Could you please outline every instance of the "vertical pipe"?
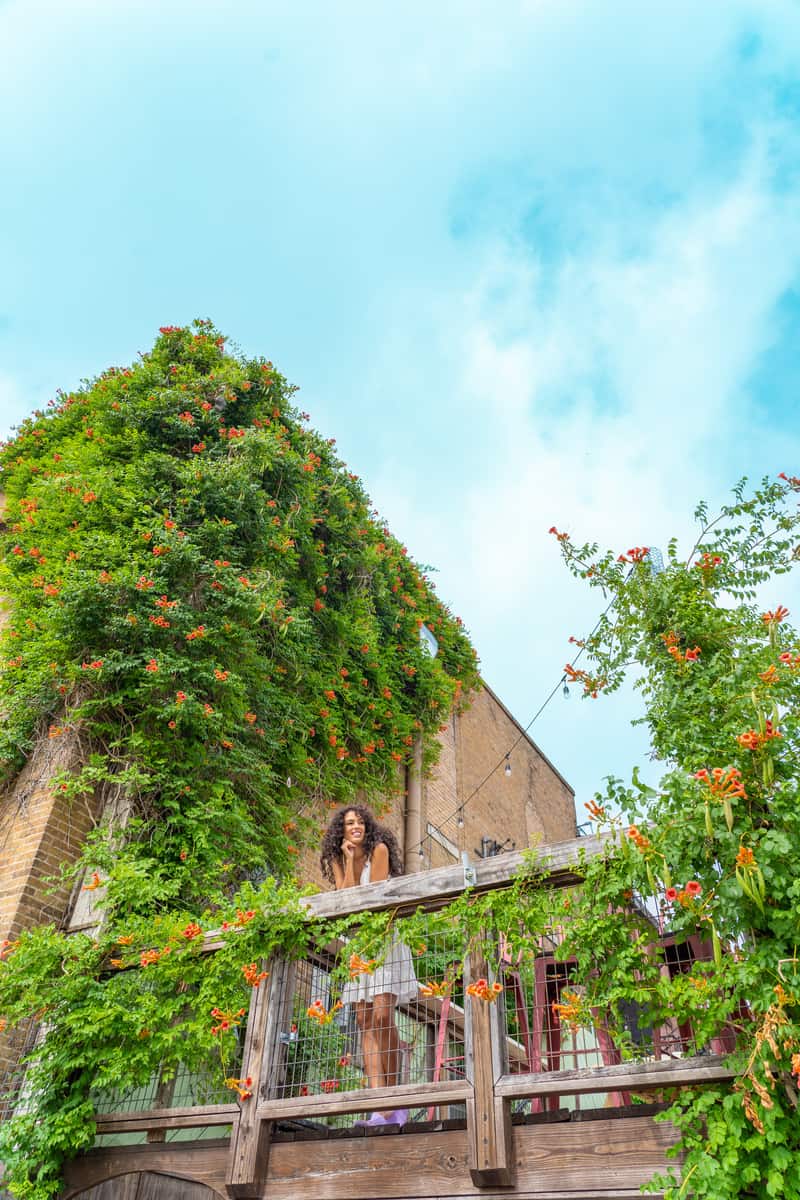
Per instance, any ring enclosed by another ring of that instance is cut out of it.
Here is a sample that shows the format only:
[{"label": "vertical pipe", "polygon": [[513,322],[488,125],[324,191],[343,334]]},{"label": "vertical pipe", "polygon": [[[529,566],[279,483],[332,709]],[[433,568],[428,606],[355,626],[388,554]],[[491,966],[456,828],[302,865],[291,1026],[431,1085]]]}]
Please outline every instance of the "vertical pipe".
[{"label": "vertical pipe", "polygon": [[422,823],[422,737],[418,735],[413,746],[413,759],[406,772],[407,789],[404,832],[405,872],[410,873],[418,872],[423,865],[419,853],[423,838]]}]

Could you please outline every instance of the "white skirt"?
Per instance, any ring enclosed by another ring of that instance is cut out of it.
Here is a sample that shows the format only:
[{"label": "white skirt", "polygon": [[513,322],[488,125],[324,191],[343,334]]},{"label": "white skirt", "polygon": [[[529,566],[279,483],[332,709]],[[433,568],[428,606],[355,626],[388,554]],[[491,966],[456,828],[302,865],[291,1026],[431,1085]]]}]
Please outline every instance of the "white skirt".
[{"label": "white skirt", "polygon": [[388,994],[394,995],[398,1003],[407,1003],[418,995],[419,985],[415,974],[411,952],[403,942],[394,939],[382,964],[371,973],[362,973],[345,985],[340,997],[343,1005],[365,1002],[371,1003],[377,995]]}]

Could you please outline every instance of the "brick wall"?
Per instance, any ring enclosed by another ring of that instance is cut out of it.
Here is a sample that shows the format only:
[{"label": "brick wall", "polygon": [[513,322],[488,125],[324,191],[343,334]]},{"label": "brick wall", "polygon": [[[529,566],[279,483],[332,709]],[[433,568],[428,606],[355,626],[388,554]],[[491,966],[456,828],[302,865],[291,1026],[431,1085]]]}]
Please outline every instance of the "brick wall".
[{"label": "brick wall", "polygon": [[[94,821],[94,814],[86,803],[69,803],[52,785],[54,774],[75,765],[78,755],[77,739],[68,733],[59,738],[40,740],[13,786],[0,799],[0,940],[13,940],[24,929],[42,923],[62,923],[68,906],[70,886],[56,886],[53,880],[64,863],[74,862]],[[10,1051],[0,1034],[0,1071],[9,1065]]]},{"label": "brick wall", "polygon": [[[427,780],[424,787],[423,832],[434,826],[425,843],[424,867],[435,867],[455,861],[453,851],[467,850],[472,860],[482,848],[481,838],[487,837],[501,844],[507,839],[519,849],[539,843],[564,840],[576,836],[573,792],[562,776],[528,737],[495,694],[486,686],[472,697],[470,707],[452,718],[442,736],[443,755]],[[510,756],[511,776],[506,776],[503,765],[493,771],[513,745]],[[459,806],[463,804],[463,826],[458,826]]]},{"label": "brick wall", "polygon": [[[576,836],[573,790],[487,686],[473,696],[470,707],[458,715],[452,714],[439,737],[441,748],[439,760],[429,771],[422,788],[422,857],[411,856],[412,869],[428,869],[455,863],[464,849],[473,860],[481,853],[484,836],[501,844],[507,839],[521,849],[533,845],[570,839]],[[316,848],[300,857],[297,874],[303,879],[326,888],[317,866],[318,852]],[[404,848],[404,794],[398,796],[382,820],[392,828]],[[501,765],[473,796],[475,790],[512,748],[510,777]],[[458,824],[458,808],[463,804],[463,827]]]}]

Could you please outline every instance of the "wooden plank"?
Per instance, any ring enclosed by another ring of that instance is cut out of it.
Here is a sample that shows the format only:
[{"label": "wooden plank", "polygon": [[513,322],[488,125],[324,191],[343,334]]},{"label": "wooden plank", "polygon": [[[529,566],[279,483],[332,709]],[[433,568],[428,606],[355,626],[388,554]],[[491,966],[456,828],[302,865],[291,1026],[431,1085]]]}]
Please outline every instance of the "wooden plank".
[{"label": "wooden plank", "polygon": [[83,1200],[82,1192],[105,1181],[139,1172],[151,1172],[205,1185],[221,1200],[225,1200],[224,1178],[230,1143],[225,1141],[176,1142],[164,1144],[112,1147],[92,1150],[64,1164],[64,1188],[58,1200]]},{"label": "wooden plank", "polygon": [[171,1129],[229,1125],[235,1122],[240,1108],[235,1103],[225,1105],[199,1106],[192,1108],[156,1109],[149,1110],[98,1115],[96,1121],[98,1134],[129,1132],[139,1132],[152,1129],[167,1130]]},{"label": "wooden plank", "polygon": [[601,1119],[590,1126],[566,1123],[514,1126],[515,1180],[514,1190],[481,1188],[470,1179],[466,1130],[459,1129],[416,1134],[392,1129],[369,1136],[304,1143],[297,1141],[273,1144],[264,1200],[439,1200],[459,1200],[463,1197],[494,1197],[505,1194],[517,1200],[625,1200],[640,1195],[640,1185],[669,1164],[664,1152],[676,1139],[675,1129],[665,1123],[655,1125],[651,1118]]},{"label": "wooden plank", "polygon": [[[352,913],[381,911],[392,908],[441,903],[465,891],[464,870],[460,864],[393,878],[380,882],[302,898],[311,918],[333,918]],[[608,840],[608,834],[576,839],[541,847],[538,862],[543,880],[550,886],[567,886],[578,882],[580,876],[576,871],[581,853],[590,858],[602,853]],[[525,865],[523,852],[510,852],[473,863],[476,874],[475,892],[481,892],[510,885],[514,877]]]},{"label": "wooden plank", "polygon": [[[488,1195],[471,1181],[467,1165],[467,1134],[463,1128],[413,1134],[409,1128],[327,1140],[274,1142],[271,1147],[268,1174],[261,1200],[437,1200],[455,1200]],[[649,1116],[595,1119],[591,1125],[567,1122],[514,1126],[516,1183],[510,1194],[516,1200],[633,1200],[643,1182],[667,1166],[666,1151],[678,1134],[666,1121],[655,1124]],[[226,1142],[117,1147],[91,1151],[66,1165],[64,1200],[76,1200],[81,1190],[108,1179],[137,1171],[161,1172],[210,1186],[223,1196],[228,1147]]]},{"label": "wooden plank", "polygon": [[664,1060],[648,1063],[624,1063],[612,1066],[539,1073],[505,1074],[495,1084],[496,1095],[507,1099],[552,1094],[575,1095],[614,1090],[646,1091],[665,1087],[686,1086],[727,1081],[734,1078],[736,1073],[725,1065],[725,1057],[708,1055],[679,1060]]},{"label": "wooden plank", "polygon": [[252,992],[242,1058],[242,1079],[250,1079],[251,1098],[239,1102],[239,1115],[232,1132],[230,1157],[225,1187],[232,1200],[249,1200],[260,1196],[267,1169],[271,1123],[258,1116],[257,1105],[264,1074],[263,1067],[273,1054],[287,987],[292,987],[288,977],[294,975],[286,961],[276,959],[271,962],[267,979]]},{"label": "wooden plank", "polygon": [[[513,1182],[513,1158],[510,1101],[495,1096],[495,1082],[508,1067],[504,1050],[505,1032],[500,1025],[502,1014],[497,1004],[474,999],[469,1002],[467,1011],[465,1047],[466,1073],[473,1090],[466,1103],[469,1172],[473,1183],[481,1187],[510,1187]],[[468,959],[465,972],[465,986],[480,978],[489,978],[488,964],[483,954],[471,953]]]},{"label": "wooden plank", "polygon": [[425,1107],[464,1102],[473,1090],[467,1080],[457,1080],[438,1083],[401,1085],[383,1088],[364,1089],[336,1094],[268,1100],[260,1103],[257,1111],[259,1116],[273,1120],[304,1117],[312,1119],[363,1111],[379,1111],[391,1109]]},{"label": "wooden plank", "polygon": [[[154,1101],[157,1108],[169,1108],[174,1094],[177,1076],[173,1073],[166,1081],[160,1073]],[[147,1136],[148,1141],[163,1142],[166,1136],[166,1130],[162,1127],[149,1126]],[[174,1019],[173,1025],[178,1022]]]},{"label": "wooden plank", "polygon": [[[423,905],[437,907],[465,891],[463,865],[451,865],[440,868],[392,878],[382,883],[364,885],[302,898],[301,902],[308,911],[310,919],[329,919],[349,914]],[[580,857],[592,858],[604,852],[609,835],[602,834],[546,845],[538,848],[538,865],[542,881],[553,887],[571,886],[580,881],[581,876],[578,867]],[[515,851],[476,861],[473,865],[477,880],[472,890],[479,892],[510,885],[515,877],[525,866],[524,851]],[[205,953],[219,950],[224,943],[222,930],[206,930],[200,950]],[[237,930],[229,930],[227,934],[235,934]]]}]

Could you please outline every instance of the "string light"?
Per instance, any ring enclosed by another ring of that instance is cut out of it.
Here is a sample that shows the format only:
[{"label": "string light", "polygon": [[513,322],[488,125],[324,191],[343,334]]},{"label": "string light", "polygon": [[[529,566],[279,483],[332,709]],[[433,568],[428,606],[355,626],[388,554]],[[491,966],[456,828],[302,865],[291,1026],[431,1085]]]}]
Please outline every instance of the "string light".
[{"label": "string light", "polygon": [[[438,833],[443,833],[442,827],[456,816],[458,828],[463,828],[464,821],[463,816],[464,808],[475,797],[502,765],[506,776],[511,774],[510,756],[548,705],[560,687],[565,700],[570,694],[566,679],[566,675],[562,675],[509,749],[497,762],[466,798],[442,821],[442,825],[435,827]],[[574,667],[583,654],[586,645],[600,626],[614,603],[614,597],[612,597],[591,632],[581,645],[570,665]],[[418,852],[420,859],[424,857],[424,839],[419,844]]]}]

